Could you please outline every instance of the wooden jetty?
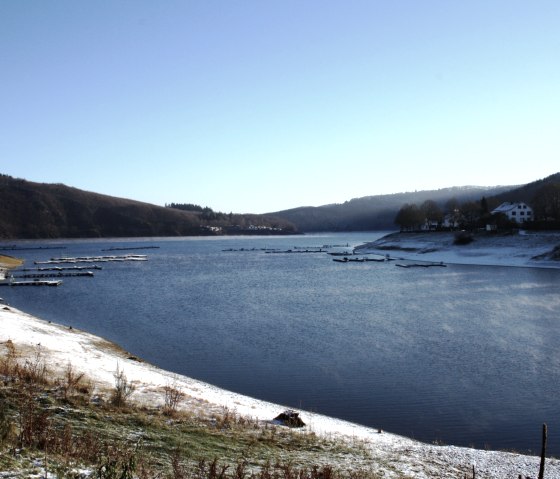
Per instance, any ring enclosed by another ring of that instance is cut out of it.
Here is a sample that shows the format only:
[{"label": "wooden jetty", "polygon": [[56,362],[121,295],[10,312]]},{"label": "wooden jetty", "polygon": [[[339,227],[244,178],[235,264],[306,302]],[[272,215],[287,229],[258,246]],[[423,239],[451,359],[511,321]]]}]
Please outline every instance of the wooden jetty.
[{"label": "wooden jetty", "polygon": [[440,263],[396,263],[395,266],[403,268],[419,268],[438,267],[446,267],[447,265],[442,262]]},{"label": "wooden jetty", "polygon": [[58,286],[62,284],[62,280],[58,280],[54,281],[54,280],[49,281],[43,280],[30,280],[28,281],[8,281],[0,282],[0,286],[8,286],[12,287],[19,286]]},{"label": "wooden jetty", "polygon": [[383,262],[386,260],[383,258],[369,258],[365,257],[361,258],[350,258],[348,255],[341,258],[333,258],[333,261],[342,263],[357,262]]},{"label": "wooden jetty", "polygon": [[137,261],[147,261],[147,255],[138,255],[128,254],[130,255],[112,256],[103,256],[81,257],[66,257],[52,258],[46,261],[35,261],[34,264],[65,264],[69,263],[112,262]]},{"label": "wooden jetty", "polygon": [[37,250],[53,250],[66,249],[66,246],[28,246],[8,245],[1,245],[0,250],[9,251],[16,251]]},{"label": "wooden jetty", "polygon": [[106,249],[105,249],[100,250],[104,252],[113,251],[117,251],[136,250],[157,249],[161,248],[158,246],[139,246],[137,247],[113,247]]},{"label": "wooden jetty", "polygon": [[290,249],[286,250],[278,250],[266,251],[266,253],[270,253],[291,254],[296,254],[315,253],[324,253],[327,251],[323,250],[317,250],[299,249],[295,250]]},{"label": "wooden jetty", "polygon": [[35,278],[33,279],[42,278],[50,278],[73,277],[93,277],[94,273],[90,271],[80,271],[78,272],[57,272],[35,273],[28,273],[20,275],[13,275],[12,278]]},{"label": "wooden jetty", "polygon": [[102,267],[97,265],[90,265],[88,266],[56,266],[48,267],[28,268],[24,268],[17,271],[25,272],[29,272],[36,271],[40,272],[47,271],[75,271],[90,270],[92,269],[101,271]]},{"label": "wooden jetty", "polygon": [[222,252],[253,252],[260,251],[271,252],[278,251],[278,249],[274,248],[241,248],[237,249],[231,248],[227,248],[229,249],[223,249]]}]

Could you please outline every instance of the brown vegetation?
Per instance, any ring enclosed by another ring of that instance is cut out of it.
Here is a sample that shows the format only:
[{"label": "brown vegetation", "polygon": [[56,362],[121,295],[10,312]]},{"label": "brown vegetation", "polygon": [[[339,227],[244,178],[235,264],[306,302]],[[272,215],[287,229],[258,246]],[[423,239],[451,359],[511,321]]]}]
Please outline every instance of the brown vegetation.
[{"label": "brown vegetation", "polygon": [[162,207],[146,203],[89,192],[59,184],[47,184],[31,182],[21,179],[15,179],[6,175],[0,175],[0,238],[64,238],[87,237],[136,237],[159,236],[191,236],[217,234],[210,226],[231,227],[242,221],[255,224],[277,225],[283,228],[283,232],[294,232],[294,226],[285,220],[274,220],[255,215],[234,215],[224,219],[205,217],[199,212]]},{"label": "brown vegetation", "polygon": [[[114,389],[107,401],[99,397],[91,398],[92,387],[82,373],[69,364],[61,377],[53,377],[47,366],[43,352],[40,346],[26,359],[11,341],[6,341],[0,360],[0,469],[13,471],[9,477],[28,477],[34,471],[45,477],[84,477],[80,470],[88,470],[95,477],[103,479],[161,478],[178,479],[336,479],[346,477],[354,479],[374,479],[376,475],[367,471],[341,471],[327,464],[305,464],[305,459],[299,464],[280,458],[288,450],[333,450],[334,444],[329,445],[313,435],[291,435],[290,431],[277,431],[278,426],[266,425],[240,417],[227,410],[220,415],[205,419],[180,412],[178,406],[183,396],[174,384],[167,385],[164,408],[140,408],[127,400],[134,389],[120,368],[116,368]],[[232,447],[244,452],[235,459],[225,452]],[[279,455],[273,458],[276,447]]]}]

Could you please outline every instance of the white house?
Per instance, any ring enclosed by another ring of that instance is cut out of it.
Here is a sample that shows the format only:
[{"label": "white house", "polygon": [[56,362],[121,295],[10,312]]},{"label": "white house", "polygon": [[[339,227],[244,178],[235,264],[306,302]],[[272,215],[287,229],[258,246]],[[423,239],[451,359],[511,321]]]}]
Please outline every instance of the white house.
[{"label": "white house", "polygon": [[454,229],[458,228],[460,224],[459,219],[460,221],[460,216],[459,211],[460,210],[456,209],[451,213],[446,214],[444,218],[442,223],[442,227],[446,229]]},{"label": "white house", "polygon": [[505,214],[509,220],[514,221],[518,223],[522,223],[533,220],[533,209],[525,203],[521,202],[511,203],[513,202],[504,202],[491,212],[491,214],[495,214],[500,213]]}]

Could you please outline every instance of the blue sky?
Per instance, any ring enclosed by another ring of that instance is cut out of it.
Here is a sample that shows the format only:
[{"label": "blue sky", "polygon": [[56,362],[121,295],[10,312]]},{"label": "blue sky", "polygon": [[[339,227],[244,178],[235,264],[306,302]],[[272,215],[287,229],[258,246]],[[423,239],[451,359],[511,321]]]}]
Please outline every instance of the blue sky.
[{"label": "blue sky", "polygon": [[33,181],[62,183],[87,190],[159,204],[173,202],[196,203],[224,212],[268,212],[299,206],[343,202],[354,197],[466,185],[523,184],[560,171],[560,1],[365,0],[361,1],[302,0],[90,1],[0,0],[0,172]]}]

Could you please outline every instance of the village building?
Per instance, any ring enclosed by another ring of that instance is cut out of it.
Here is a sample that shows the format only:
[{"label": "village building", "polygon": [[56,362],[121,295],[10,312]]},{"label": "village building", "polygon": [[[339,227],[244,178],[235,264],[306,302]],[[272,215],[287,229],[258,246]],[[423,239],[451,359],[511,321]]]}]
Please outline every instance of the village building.
[{"label": "village building", "polygon": [[445,229],[457,229],[460,225],[460,220],[459,222],[460,217],[459,212],[460,211],[456,210],[452,213],[449,213],[445,215],[441,226]]},{"label": "village building", "polygon": [[496,214],[501,213],[506,215],[510,221],[513,221],[518,223],[522,223],[533,220],[533,209],[525,203],[521,202],[504,202],[492,211],[491,214]]},{"label": "village building", "polygon": [[439,222],[436,220],[431,220],[425,219],[424,223],[419,228],[423,231],[434,231],[438,229],[439,227]]}]

